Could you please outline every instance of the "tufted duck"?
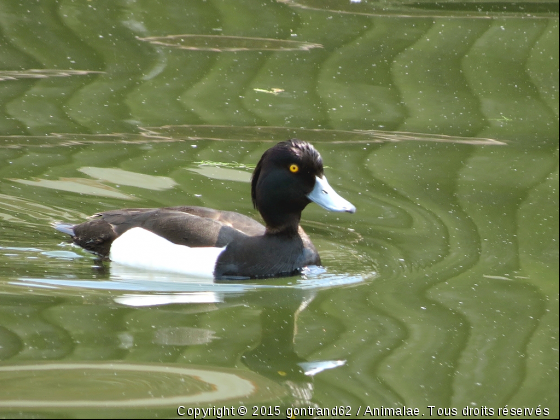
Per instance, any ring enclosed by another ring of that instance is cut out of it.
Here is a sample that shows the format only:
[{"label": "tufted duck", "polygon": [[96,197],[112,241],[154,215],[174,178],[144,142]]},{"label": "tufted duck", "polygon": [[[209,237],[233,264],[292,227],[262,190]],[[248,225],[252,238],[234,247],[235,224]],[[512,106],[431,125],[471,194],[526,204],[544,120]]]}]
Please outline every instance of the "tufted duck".
[{"label": "tufted duck", "polygon": [[55,222],[54,227],[61,232],[71,235],[73,242],[87,250],[121,264],[145,269],[224,279],[259,278],[295,275],[306,265],[321,265],[319,254],[299,224],[302,210],[312,201],[330,211],[355,213],[355,207],[336,193],[328,183],[324,175],[321,156],[311,144],[297,139],[292,139],[277,144],[265,152],[254,170],[251,183],[251,195],[254,206],[261,214],[266,226],[236,212],[220,211],[203,207],[183,206],[154,209],[125,209],[108,211],[95,214],[92,220],[76,225]]}]

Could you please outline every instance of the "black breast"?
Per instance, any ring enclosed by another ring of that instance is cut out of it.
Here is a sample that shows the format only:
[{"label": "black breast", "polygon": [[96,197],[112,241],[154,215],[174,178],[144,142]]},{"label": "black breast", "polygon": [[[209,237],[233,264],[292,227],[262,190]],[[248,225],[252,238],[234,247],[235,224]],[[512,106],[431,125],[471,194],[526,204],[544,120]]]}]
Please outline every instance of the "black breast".
[{"label": "black breast", "polygon": [[229,244],[226,249],[220,256],[216,264],[214,275],[216,279],[264,278],[286,276],[298,274],[305,265],[320,265],[319,255],[311,243],[307,243],[298,235],[265,235],[254,237],[247,237],[236,240]]}]

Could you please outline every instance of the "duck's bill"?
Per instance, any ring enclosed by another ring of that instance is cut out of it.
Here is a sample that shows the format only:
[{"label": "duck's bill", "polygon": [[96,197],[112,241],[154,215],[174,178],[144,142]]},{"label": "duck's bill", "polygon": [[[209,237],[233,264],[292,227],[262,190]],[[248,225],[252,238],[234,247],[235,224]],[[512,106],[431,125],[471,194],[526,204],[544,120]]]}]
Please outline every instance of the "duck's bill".
[{"label": "duck's bill", "polygon": [[328,183],[326,177],[323,176],[322,178],[316,177],[315,185],[312,191],[306,196],[312,201],[324,208],[330,211],[339,212],[346,212],[353,213],[357,210],[352,204],[340,196]]}]

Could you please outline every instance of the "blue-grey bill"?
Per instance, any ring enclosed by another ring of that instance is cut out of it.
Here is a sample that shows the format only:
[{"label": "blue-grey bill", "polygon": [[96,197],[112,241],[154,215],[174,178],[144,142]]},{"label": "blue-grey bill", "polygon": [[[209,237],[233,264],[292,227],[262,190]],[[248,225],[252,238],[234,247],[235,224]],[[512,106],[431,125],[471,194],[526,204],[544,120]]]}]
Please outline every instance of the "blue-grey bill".
[{"label": "blue-grey bill", "polygon": [[353,213],[357,210],[352,204],[340,196],[328,183],[326,177],[323,176],[322,178],[316,177],[315,185],[312,191],[306,196],[312,201],[324,208],[330,211],[339,212],[346,212]]}]

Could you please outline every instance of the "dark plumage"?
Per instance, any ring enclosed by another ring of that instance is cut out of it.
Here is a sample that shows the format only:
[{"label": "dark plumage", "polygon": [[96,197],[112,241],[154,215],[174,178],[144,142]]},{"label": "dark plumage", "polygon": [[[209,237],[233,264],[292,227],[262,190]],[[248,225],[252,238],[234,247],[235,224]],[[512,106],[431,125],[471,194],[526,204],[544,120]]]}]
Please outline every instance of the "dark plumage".
[{"label": "dark plumage", "polygon": [[91,220],[74,226],[61,223],[55,224],[56,229],[72,236],[74,243],[103,257],[110,257],[112,243],[131,228],[140,227],[156,234],[176,244],[192,247],[226,247],[215,263],[213,274],[215,278],[256,278],[291,275],[298,272],[307,265],[321,265],[320,257],[307,235],[299,225],[302,210],[313,200],[329,210],[354,212],[355,208],[335,193],[324,178],[322,160],[318,152],[309,143],[293,139],[278,144],[266,151],[255,168],[251,183],[251,194],[254,205],[264,219],[266,227],[250,218],[239,213],[192,206],[184,206],[154,209],[129,209],[113,210],[95,214]]}]

